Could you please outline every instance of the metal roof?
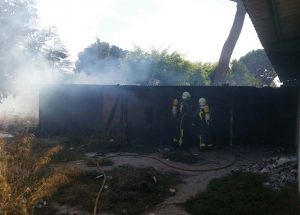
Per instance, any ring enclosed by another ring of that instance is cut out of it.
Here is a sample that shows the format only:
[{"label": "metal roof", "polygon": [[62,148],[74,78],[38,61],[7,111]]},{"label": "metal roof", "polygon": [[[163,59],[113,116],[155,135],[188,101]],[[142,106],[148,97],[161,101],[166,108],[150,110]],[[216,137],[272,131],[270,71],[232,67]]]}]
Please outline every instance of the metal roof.
[{"label": "metal roof", "polygon": [[285,82],[291,80],[300,79],[300,0],[242,0],[248,13],[257,32],[259,38],[281,81]]}]

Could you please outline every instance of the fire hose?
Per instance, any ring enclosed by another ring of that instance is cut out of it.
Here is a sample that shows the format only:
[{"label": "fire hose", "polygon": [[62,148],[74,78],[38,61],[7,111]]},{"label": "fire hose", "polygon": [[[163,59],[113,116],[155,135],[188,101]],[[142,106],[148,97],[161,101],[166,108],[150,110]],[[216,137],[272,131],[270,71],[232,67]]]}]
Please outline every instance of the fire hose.
[{"label": "fire hose", "polygon": [[106,175],[104,171],[100,168],[100,165],[101,161],[112,158],[119,157],[137,157],[151,159],[157,161],[170,168],[182,171],[193,172],[205,172],[216,171],[228,168],[234,165],[236,161],[236,157],[235,157],[227,164],[222,166],[211,168],[186,168],[178,167],[167,162],[163,160],[152,156],[135,154],[118,154],[116,155],[112,155],[104,157],[101,158],[97,160],[97,170],[103,175],[103,179],[102,184],[98,192],[96,197],[93,211],[93,215],[97,215],[97,208],[100,202],[100,198],[106,182]]}]

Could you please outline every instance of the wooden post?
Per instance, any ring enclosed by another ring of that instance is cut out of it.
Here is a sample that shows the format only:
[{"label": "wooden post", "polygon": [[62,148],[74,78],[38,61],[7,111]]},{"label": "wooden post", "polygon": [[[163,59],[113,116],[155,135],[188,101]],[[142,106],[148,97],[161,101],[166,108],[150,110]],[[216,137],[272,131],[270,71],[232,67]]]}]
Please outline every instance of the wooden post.
[{"label": "wooden post", "polygon": [[231,91],[230,100],[230,104],[229,121],[229,127],[230,131],[229,136],[230,134],[229,139],[229,145],[231,149],[233,147],[234,131],[234,98],[233,91]]},{"label": "wooden post", "polygon": [[233,145],[233,141],[234,131],[233,132],[234,128],[234,121],[233,110],[231,106],[230,115],[230,146],[232,149]]}]

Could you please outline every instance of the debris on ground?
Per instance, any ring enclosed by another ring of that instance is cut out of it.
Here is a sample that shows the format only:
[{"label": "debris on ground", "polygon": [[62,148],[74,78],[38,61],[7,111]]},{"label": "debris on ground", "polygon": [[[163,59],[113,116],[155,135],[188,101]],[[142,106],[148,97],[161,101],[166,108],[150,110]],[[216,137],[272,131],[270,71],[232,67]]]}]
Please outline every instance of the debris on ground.
[{"label": "debris on ground", "polygon": [[297,168],[298,168],[297,160],[296,156],[289,156],[287,157],[273,157],[269,159],[265,159],[262,161],[258,163],[252,163],[247,165],[243,165],[239,170],[241,171],[255,173],[267,176],[267,180],[264,184],[265,186],[270,188],[273,190],[279,190],[288,184],[292,184],[297,182],[298,172]]},{"label": "debris on ground", "polygon": [[175,193],[176,191],[176,189],[172,188],[171,188],[168,190],[172,193]]},{"label": "debris on ground", "polygon": [[[179,183],[178,174],[172,173],[162,173],[152,168],[135,168],[128,166],[119,166],[106,174],[112,177],[107,177],[107,185],[110,187],[104,191],[103,196],[102,204],[101,208],[106,211],[113,212],[117,214],[140,214],[140,213],[150,209],[164,200],[168,196],[172,195],[175,191],[174,186]],[[171,189],[174,192],[170,192]],[[114,204],[110,203],[114,202]]]},{"label": "debris on ground", "polygon": [[[120,214],[140,214],[145,211],[152,209],[168,197],[173,195],[176,191],[174,187],[180,182],[178,173],[160,172],[153,168],[136,168],[128,166],[120,166],[106,172],[106,182],[102,193],[99,207],[99,211]],[[89,171],[82,175],[73,179],[71,183],[60,189],[49,201],[56,202],[61,206],[76,207],[76,209],[89,212],[93,209],[96,196],[101,186],[103,177],[97,172]]]}]

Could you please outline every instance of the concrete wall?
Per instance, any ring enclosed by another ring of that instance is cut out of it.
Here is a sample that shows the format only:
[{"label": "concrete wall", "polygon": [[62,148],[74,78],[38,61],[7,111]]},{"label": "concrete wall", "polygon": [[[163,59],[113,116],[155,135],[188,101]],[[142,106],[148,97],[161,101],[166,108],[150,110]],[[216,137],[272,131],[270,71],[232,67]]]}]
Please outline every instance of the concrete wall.
[{"label": "concrete wall", "polygon": [[[212,130],[213,140],[216,145],[228,145],[230,141],[230,129],[233,133],[232,139],[234,145],[264,144],[292,146],[295,142],[297,94],[296,88],[269,88],[235,87],[172,87],[168,86],[154,87],[126,86],[67,85],[54,85],[42,89],[40,93],[40,106],[39,127],[42,135],[89,135],[100,136],[108,133],[113,136],[126,133],[131,141],[137,140],[147,142],[167,142],[170,138],[169,132],[174,123],[171,118],[171,104],[173,98],[180,98],[182,92],[187,91],[191,93],[193,102],[196,108],[198,99],[202,96],[206,97],[212,112]],[[231,115],[233,120],[232,125],[230,121]]]}]

